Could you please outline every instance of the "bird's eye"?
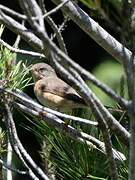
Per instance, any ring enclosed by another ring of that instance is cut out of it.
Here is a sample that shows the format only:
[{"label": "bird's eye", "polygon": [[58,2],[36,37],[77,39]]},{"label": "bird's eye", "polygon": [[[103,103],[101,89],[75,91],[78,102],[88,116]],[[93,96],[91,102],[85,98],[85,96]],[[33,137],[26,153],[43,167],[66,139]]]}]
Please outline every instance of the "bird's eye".
[{"label": "bird's eye", "polygon": [[47,70],[44,68],[40,68],[40,72],[43,72]]}]

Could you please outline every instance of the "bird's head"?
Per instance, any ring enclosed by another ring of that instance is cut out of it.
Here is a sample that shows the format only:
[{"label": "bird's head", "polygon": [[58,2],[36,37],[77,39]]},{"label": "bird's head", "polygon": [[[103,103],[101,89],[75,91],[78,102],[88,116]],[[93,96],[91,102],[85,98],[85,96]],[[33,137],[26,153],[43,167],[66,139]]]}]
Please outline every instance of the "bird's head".
[{"label": "bird's head", "polygon": [[49,65],[45,63],[36,63],[38,64],[34,64],[31,69],[31,71],[33,78],[35,82],[43,78],[44,78],[54,75],[52,76],[56,76],[55,70]]}]

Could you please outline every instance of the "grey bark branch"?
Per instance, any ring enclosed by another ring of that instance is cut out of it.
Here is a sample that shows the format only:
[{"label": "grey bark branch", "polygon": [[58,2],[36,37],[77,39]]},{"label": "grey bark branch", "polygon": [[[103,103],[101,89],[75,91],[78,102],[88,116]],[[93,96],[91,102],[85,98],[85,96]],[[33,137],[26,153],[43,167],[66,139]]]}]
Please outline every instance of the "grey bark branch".
[{"label": "grey bark branch", "polygon": [[38,50],[39,50],[40,53],[43,47],[42,41],[35,35],[33,34],[31,30],[28,29],[24,26],[16,21],[12,18],[6,15],[0,10],[0,23],[4,24],[6,27],[17,34],[20,34],[22,39],[23,39],[30,44],[30,45]]},{"label": "grey bark branch", "polygon": [[[24,166],[25,167],[26,167],[28,174],[33,180],[39,180],[28,166],[24,159],[23,158],[21,153],[15,141],[14,140],[14,136],[13,138],[14,134],[14,129],[12,129],[10,122],[10,118],[11,116],[10,111],[9,114],[10,116],[8,116],[8,112],[5,118],[5,120],[8,132],[10,142],[14,151],[23,164]],[[5,106],[8,108],[8,105]]]},{"label": "grey bark branch", "polygon": [[[5,103],[5,107],[7,112],[7,119],[8,119],[7,121],[9,126],[8,128],[10,132],[10,136],[12,136],[13,143],[11,143],[13,146],[13,148],[15,144],[16,145],[22,156],[30,165],[39,175],[39,177],[43,178],[45,180],[49,180],[47,176],[44,173],[35,163],[31,158],[22,145],[18,137],[15,125],[13,119],[12,114],[10,110],[9,105]],[[31,174],[33,174],[32,178],[33,176],[34,178],[34,175],[31,170],[29,168],[29,172],[31,171]],[[35,179],[39,179],[35,177],[37,176],[35,176],[34,180]]]},{"label": "grey bark branch", "polygon": [[16,48],[11,46],[7,43],[5,42],[1,39],[0,40],[0,44],[7,48],[12,52],[24,55],[33,56],[40,58],[45,58],[45,56],[43,54],[36,52],[24,50]]},{"label": "grey bark branch", "polygon": [[[114,38],[106,31],[96,22],[86,13],[75,3],[72,1],[71,1],[67,3],[61,8],[66,15],[70,17],[74,22],[76,24],[93,39],[103,48],[116,59],[120,62],[123,63],[123,61],[130,61],[132,55],[131,51],[130,51],[120,43]],[[57,5],[63,2],[63,0],[51,0]],[[123,48],[125,52],[124,54],[123,52]]]},{"label": "grey bark branch", "polygon": [[[64,132],[73,139],[79,141],[83,143],[86,141],[89,146],[93,148],[100,148],[102,152],[106,153],[105,148],[105,147],[104,143],[100,141],[94,137],[87,134],[83,132],[77,131],[76,129],[69,125],[65,127],[65,125],[63,121],[57,117],[50,113],[39,110],[33,110],[21,104],[17,103],[16,102],[17,107],[21,110],[31,115],[36,116],[42,119],[46,122],[52,126],[53,126],[58,129],[63,131]],[[115,159],[122,160],[122,161],[125,160],[125,156],[121,153],[118,151],[113,149],[113,155]]]},{"label": "grey bark branch", "polygon": [[[131,51],[130,51],[120,43],[108,33],[97,23],[91,18],[77,5],[72,3],[73,2],[68,2],[62,8],[65,13],[81,28],[91,37],[99,44],[110,54],[122,63],[124,61],[130,61],[132,55]],[[16,21],[13,22],[13,20],[11,17],[13,24],[9,25],[9,22],[4,19],[0,17],[0,21],[4,24],[10,29],[17,33],[15,27],[20,29],[21,30],[17,32],[20,33],[27,42],[25,35],[26,35],[28,39],[29,36],[29,41],[31,38],[31,34],[27,33],[26,34],[22,33],[24,29],[22,27],[18,26],[16,26]],[[54,0],[53,1],[55,4],[59,4],[63,2],[63,0]],[[41,42],[39,42],[39,46],[38,47],[36,43],[36,46],[39,50],[42,46]],[[24,19],[27,19],[26,16],[22,15],[23,20]],[[33,40],[36,40],[34,36],[32,39],[33,43],[35,42]],[[124,54],[123,52],[123,47],[125,52]],[[9,19],[10,20],[8,16],[4,15]],[[15,26],[14,24],[15,22]]]},{"label": "grey bark branch", "polygon": [[34,110],[43,111],[50,113],[59,117],[60,118],[64,119],[65,120],[69,120],[69,119],[73,121],[89,125],[92,125],[97,127],[98,125],[98,123],[97,122],[82,118],[73,116],[71,115],[69,115],[56,111],[43,106],[34,101],[27,95],[21,91],[19,90],[14,91],[16,92],[8,90],[3,90],[6,92],[7,92],[12,95],[19,101],[28,107],[30,107]]}]

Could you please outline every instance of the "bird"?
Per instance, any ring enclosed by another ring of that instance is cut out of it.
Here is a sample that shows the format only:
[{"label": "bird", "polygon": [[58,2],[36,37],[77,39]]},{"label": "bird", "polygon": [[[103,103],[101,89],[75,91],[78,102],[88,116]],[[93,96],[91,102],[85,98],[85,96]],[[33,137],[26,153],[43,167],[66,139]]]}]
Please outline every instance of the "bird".
[{"label": "bird", "polygon": [[41,104],[54,110],[57,110],[61,112],[72,112],[73,109],[80,108],[86,108],[87,106],[86,102],[83,99],[77,92],[75,89],[74,89],[68,84],[60,78],[58,76],[56,73],[56,72],[53,67],[52,68],[49,64],[43,63],[37,63],[33,65],[31,69],[32,76],[35,84],[34,87],[34,92],[38,100]]}]

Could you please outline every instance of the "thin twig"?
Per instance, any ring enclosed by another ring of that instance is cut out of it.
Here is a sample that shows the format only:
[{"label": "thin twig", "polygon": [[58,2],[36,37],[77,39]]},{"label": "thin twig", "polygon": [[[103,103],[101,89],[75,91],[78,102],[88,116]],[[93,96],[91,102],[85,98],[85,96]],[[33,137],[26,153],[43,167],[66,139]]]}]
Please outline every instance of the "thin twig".
[{"label": "thin twig", "polygon": [[[0,5],[0,9],[11,15],[16,18],[23,20],[27,20],[27,16],[19,13],[3,5]],[[60,8],[66,4],[69,0],[66,0],[60,4],[57,6],[55,6],[57,7],[51,10],[47,13],[46,12],[43,16],[43,18],[47,18],[46,17],[51,15],[57,12]],[[37,17],[31,17],[36,20],[37,20]]]},{"label": "thin twig", "polygon": [[68,0],[64,0],[63,2],[58,5],[53,9],[43,15],[43,18],[45,18],[55,13],[60,9],[67,3],[70,1]]},{"label": "thin twig", "polygon": [[21,161],[23,164],[25,168],[26,166],[27,172],[27,174],[34,180],[39,180],[28,166],[22,156],[18,147],[16,143],[14,143],[14,140],[12,131],[10,127],[9,120],[8,121],[7,117],[5,117],[5,121],[8,122],[6,124],[8,132],[10,142],[15,153]]},{"label": "thin twig", "polygon": [[[64,40],[62,36],[60,31],[59,30],[57,26],[53,20],[50,16],[47,16],[45,19],[51,27],[53,30],[55,34],[59,44],[61,50],[67,54],[68,54],[67,51],[66,46],[64,42]],[[40,1],[40,5],[43,12],[43,13],[47,13],[47,10],[46,10],[44,2]]]},{"label": "thin twig", "polygon": [[9,44],[5,42],[1,39],[0,40],[0,44],[7,48],[12,52],[17,53],[24,55],[34,56],[37,57],[41,58],[45,58],[45,56],[44,55],[37,52],[30,51],[18,49],[9,45]]},{"label": "thin twig", "polygon": [[[33,23],[38,26],[40,27],[41,31],[44,31],[45,29],[44,21],[42,12],[36,1],[32,0],[26,1],[28,0],[23,0],[25,1],[19,1],[21,7],[23,11],[24,11],[28,18],[27,20],[28,20],[30,24]],[[31,17],[36,17],[36,19],[34,19]],[[30,16],[31,18],[29,18]]]},{"label": "thin twig", "polygon": [[[69,18],[67,17],[65,17],[63,22],[61,22],[63,23],[58,26],[58,32],[60,32],[61,33],[64,29],[66,26],[67,21],[69,21]],[[51,38],[54,39],[56,37],[56,33],[54,33]]]},{"label": "thin twig", "polygon": [[24,166],[25,167],[26,167],[28,174],[33,180],[39,180],[32,171],[27,164],[22,156],[22,155],[18,147],[16,142],[14,142],[14,136],[13,138],[14,135],[13,130],[14,132],[14,128],[10,125],[10,120],[7,116],[6,114],[5,119],[5,120],[8,132],[10,142],[14,151],[23,164]]}]

